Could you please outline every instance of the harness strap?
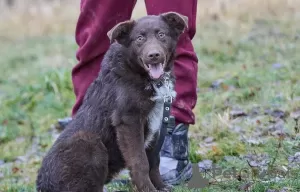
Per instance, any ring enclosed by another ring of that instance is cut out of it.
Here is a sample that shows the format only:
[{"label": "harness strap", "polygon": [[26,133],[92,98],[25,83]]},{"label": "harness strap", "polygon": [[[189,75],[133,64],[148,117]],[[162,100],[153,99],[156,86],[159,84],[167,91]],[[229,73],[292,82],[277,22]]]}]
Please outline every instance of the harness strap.
[{"label": "harness strap", "polygon": [[159,153],[161,149],[164,142],[165,136],[167,132],[167,128],[169,123],[170,115],[171,105],[171,101],[169,100],[167,101],[165,101],[164,104],[163,117],[160,130],[159,137],[155,150],[156,150],[156,153]]}]

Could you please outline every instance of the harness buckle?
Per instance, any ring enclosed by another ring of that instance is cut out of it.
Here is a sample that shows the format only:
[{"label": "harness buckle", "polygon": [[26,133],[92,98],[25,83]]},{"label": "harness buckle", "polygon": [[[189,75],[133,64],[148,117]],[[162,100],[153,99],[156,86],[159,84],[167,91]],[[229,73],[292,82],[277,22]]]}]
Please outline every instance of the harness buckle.
[{"label": "harness buckle", "polygon": [[168,102],[172,103],[173,100],[172,96],[170,96],[166,95],[165,97],[164,95],[164,103]]}]

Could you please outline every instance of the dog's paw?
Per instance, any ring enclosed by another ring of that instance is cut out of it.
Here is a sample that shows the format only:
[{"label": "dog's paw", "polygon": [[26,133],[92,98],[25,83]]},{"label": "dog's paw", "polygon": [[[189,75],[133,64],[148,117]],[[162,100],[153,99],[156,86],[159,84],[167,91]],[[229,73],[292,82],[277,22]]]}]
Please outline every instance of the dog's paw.
[{"label": "dog's paw", "polygon": [[175,189],[174,188],[172,185],[165,185],[164,187],[158,190],[158,192],[171,192]]}]

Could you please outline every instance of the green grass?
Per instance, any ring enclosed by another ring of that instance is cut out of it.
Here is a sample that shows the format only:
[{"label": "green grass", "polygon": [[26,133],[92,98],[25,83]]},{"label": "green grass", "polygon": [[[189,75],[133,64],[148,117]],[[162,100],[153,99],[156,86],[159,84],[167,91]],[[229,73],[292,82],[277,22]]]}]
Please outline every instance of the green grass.
[{"label": "green grass", "polygon": [[[227,26],[223,23],[213,22],[201,25],[194,40],[195,49],[199,58],[198,86],[199,88],[197,105],[195,111],[197,123],[191,127],[190,138],[190,160],[195,163],[205,159],[211,159],[216,165],[225,169],[232,167],[249,170],[254,180],[250,191],[257,192],[262,192],[268,189],[279,189],[286,187],[292,191],[300,191],[299,173],[297,169],[288,177],[276,182],[269,182],[265,183],[260,179],[255,178],[255,170],[241,157],[249,153],[268,154],[270,158],[269,169],[274,170],[288,166],[288,157],[300,151],[300,142],[294,130],[295,122],[289,115],[289,113],[300,108],[300,67],[299,63],[300,40],[296,38],[300,30],[295,21],[278,21],[265,21],[263,25],[258,23],[248,24],[249,30]],[[49,37],[25,39],[1,44],[0,51],[1,56],[0,61],[0,159],[6,163],[0,166],[0,191],[34,191],[34,183],[37,171],[43,156],[53,143],[53,125],[57,119],[70,115],[72,106],[75,100],[71,80],[71,68],[76,64],[75,55],[77,46],[72,36],[49,36]],[[222,176],[217,181],[201,191],[239,191],[239,187],[248,182],[248,180],[239,181],[234,178],[226,182],[221,182]],[[259,114],[255,116],[250,115],[234,119],[230,118],[230,113],[235,107],[239,107],[249,115],[256,107]],[[265,109],[278,109],[287,113],[282,121],[264,113]],[[272,135],[273,131],[269,127],[276,123],[283,128],[285,136]],[[210,89],[211,84],[219,79],[223,79],[218,89]],[[242,140],[241,135],[247,139],[252,138],[256,141],[262,140],[262,143],[250,143]],[[213,144],[205,145],[205,137],[213,137]],[[188,191],[188,189],[179,187],[176,191]],[[274,63],[280,63],[279,68],[273,67]],[[224,160],[229,155],[233,160]],[[114,186],[109,186],[115,189],[120,187]]]}]

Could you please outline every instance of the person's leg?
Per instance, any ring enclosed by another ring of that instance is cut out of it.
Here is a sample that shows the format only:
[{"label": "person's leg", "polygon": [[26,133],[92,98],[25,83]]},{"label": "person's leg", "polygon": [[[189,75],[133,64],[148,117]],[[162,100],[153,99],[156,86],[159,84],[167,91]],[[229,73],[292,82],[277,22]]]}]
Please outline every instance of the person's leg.
[{"label": "person's leg", "polygon": [[99,72],[101,63],[104,55],[109,47],[109,40],[106,33],[115,25],[120,22],[130,19],[136,2],[136,0],[122,0],[122,4],[117,0],[81,0],[80,13],[76,29],[76,41],[79,47],[76,56],[79,62],[72,70],[72,79],[74,88],[74,92],[76,96],[76,102],[72,110],[72,116],[75,115],[82,102],[82,100],[88,87],[97,76]]},{"label": "person's leg", "polygon": [[177,47],[177,57],[175,61],[174,68],[176,79],[176,83],[175,88],[177,92],[177,96],[172,107],[172,114],[175,118],[175,122],[170,125],[169,133],[166,137],[161,152],[161,156],[160,171],[164,181],[170,184],[180,184],[178,183],[191,178],[192,174],[191,163],[188,160],[188,132],[189,124],[195,124],[195,118],[192,110],[196,106],[197,96],[196,92],[197,84],[198,60],[191,41],[195,34],[196,30],[197,0],[168,0],[164,1],[158,0],[145,0],[148,15],[157,15],[161,13],[172,11],[182,14],[188,17],[189,21],[189,28],[182,34]]}]

